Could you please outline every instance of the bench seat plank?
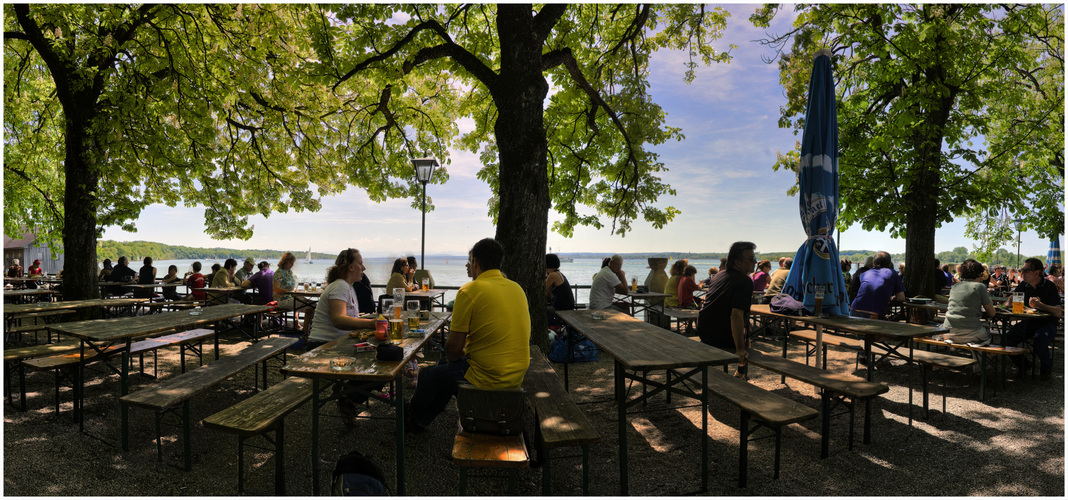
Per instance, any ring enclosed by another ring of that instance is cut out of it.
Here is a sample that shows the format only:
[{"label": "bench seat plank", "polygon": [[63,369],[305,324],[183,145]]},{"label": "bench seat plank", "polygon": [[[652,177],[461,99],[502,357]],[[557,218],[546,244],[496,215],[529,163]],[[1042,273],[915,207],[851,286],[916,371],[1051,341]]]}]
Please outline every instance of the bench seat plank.
[{"label": "bench seat plank", "polygon": [[749,361],[755,365],[768,370],[788,376],[809,384],[828,389],[834,392],[855,398],[868,398],[888,392],[888,385],[869,381],[851,374],[836,373],[789,360],[781,357],[768,355],[755,350],[750,350]]},{"label": "bench seat plank", "polygon": [[[918,350],[914,350],[912,356],[915,362],[956,369],[965,368],[976,363],[975,359],[934,352]],[[825,332],[823,336],[824,345],[833,345],[863,352],[864,346],[863,340],[830,334]],[[790,335],[809,342],[815,342],[817,333],[813,330],[798,330],[790,332]],[[885,355],[889,351],[873,345],[872,354]],[[949,345],[942,342],[934,341],[938,344]]]},{"label": "bench seat plank", "polygon": [[159,411],[179,405],[198,393],[219,383],[247,367],[276,355],[299,340],[295,338],[275,337],[254,344],[233,355],[223,357],[208,364],[152,386],[124,396],[119,400],[124,404],[139,406]]},{"label": "bench seat plank", "polygon": [[457,466],[468,467],[524,468],[528,465],[529,456],[524,441],[522,433],[512,436],[501,436],[486,434],[476,434],[460,431],[455,436],[452,457]]},{"label": "bench seat plank", "polygon": [[309,400],[312,394],[312,378],[290,377],[236,404],[205,418],[203,422],[205,427],[244,436],[253,436],[261,434],[274,426],[277,422]]},{"label": "bench seat plank", "polygon": [[708,370],[708,388],[711,392],[744,410],[749,412],[758,419],[773,426],[781,426],[814,418],[820,413],[816,410],[775,393],[766,390],[718,370]]},{"label": "bench seat plank", "polygon": [[940,340],[936,340],[928,337],[922,338],[913,338],[914,342],[923,344],[947,347],[969,351],[976,351],[988,354],[997,355],[1020,355],[1029,353],[1029,349],[1025,347],[1019,347],[995,345],[979,346],[972,346],[965,344],[954,343],[950,344]]},{"label": "bench seat plank", "polygon": [[4,349],[4,362],[20,361],[25,359],[57,354],[77,350],[80,345],[80,341],[67,341],[69,342],[46,344],[23,347]]},{"label": "bench seat plank", "polygon": [[543,444],[550,449],[568,446],[579,446],[601,442],[601,437],[585,414],[570,397],[542,352],[538,349],[531,349],[532,354],[530,364],[522,385],[528,394],[527,401],[537,418]]},{"label": "bench seat plank", "polygon": [[[207,329],[196,329],[145,339],[131,343],[130,356],[141,354],[166,347],[199,341],[214,335],[214,331]],[[23,363],[37,370],[45,370],[77,365],[81,360],[81,353],[79,349],[80,341],[74,343],[73,352],[67,352],[50,356],[30,359]],[[114,344],[102,350],[104,358],[120,354],[125,348],[125,344]],[[91,350],[86,350],[86,362],[100,360],[101,354]],[[165,334],[169,332],[158,332]]]}]

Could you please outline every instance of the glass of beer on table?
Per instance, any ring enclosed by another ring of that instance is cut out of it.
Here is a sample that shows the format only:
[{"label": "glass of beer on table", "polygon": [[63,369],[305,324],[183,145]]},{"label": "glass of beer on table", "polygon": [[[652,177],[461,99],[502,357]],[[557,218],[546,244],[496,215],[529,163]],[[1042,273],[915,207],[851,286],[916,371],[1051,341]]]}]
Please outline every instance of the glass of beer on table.
[{"label": "glass of beer on table", "polygon": [[409,300],[406,304],[407,309],[408,325],[409,329],[419,329],[420,314],[419,307],[420,304],[418,300]]},{"label": "glass of beer on table", "polygon": [[824,295],[824,289],[823,285],[815,285],[814,298],[814,315],[817,317],[822,317],[823,313],[822,314]]},{"label": "glass of beer on table", "polygon": [[430,288],[429,282],[429,278],[423,278],[422,283],[422,290],[427,292]]},{"label": "glass of beer on table", "polygon": [[1016,292],[1012,294],[1012,312],[1015,314],[1022,314],[1025,306],[1024,301],[1024,294],[1020,292]]}]

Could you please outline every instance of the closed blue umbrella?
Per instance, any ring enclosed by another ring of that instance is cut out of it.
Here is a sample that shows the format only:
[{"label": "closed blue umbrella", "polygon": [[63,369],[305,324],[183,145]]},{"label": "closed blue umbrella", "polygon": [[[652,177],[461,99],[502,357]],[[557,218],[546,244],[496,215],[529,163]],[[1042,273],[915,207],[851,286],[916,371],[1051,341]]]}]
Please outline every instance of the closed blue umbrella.
[{"label": "closed blue umbrella", "polygon": [[1059,247],[1059,235],[1051,240],[1050,247],[1047,256],[1046,266],[1047,272],[1050,265],[1055,265],[1062,266],[1062,258],[1061,251]]},{"label": "closed blue umbrella", "polygon": [[823,49],[815,55],[812,72],[799,161],[800,216],[808,237],[797,252],[783,291],[803,303],[805,308],[814,312],[814,290],[821,285],[825,291],[822,308],[822,313],[848,315],[848,297],[841,269],[838,250],[832,237],[838,213],[838,133],[834,82],[829,49]]}]

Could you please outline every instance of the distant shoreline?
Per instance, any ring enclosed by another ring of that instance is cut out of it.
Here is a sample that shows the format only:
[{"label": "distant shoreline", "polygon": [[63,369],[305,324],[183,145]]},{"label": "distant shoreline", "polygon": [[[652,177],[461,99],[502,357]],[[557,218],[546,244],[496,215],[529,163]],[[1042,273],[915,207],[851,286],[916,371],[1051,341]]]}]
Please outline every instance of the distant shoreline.
[{"label": "distant shoreline", "polygon": [[[110,240],[99,240],[98,245],[98,261],[105,258],[116,259],[122,254],[137,262],[147,255],[156,260],[200,260],[233,258],[240,260],[250,256],[256,258],[277,258],[287,251],[294,253],[298,259],[305,259],[308,250],[240,249],[217,247],[209,248],[180,246],[144,241],[121,242]],[[624,259],[631,260],[657,258],[700,260],[704,261],[722,259],[726,257],[727,251],[721,252],[641,252],[619,253]],[[561,256],[576,259],[601,259],[611,256],[613,252],[555,252]],[[775,262],[781,257],[794,257],[796,250],[772,252],[758,252],[755,257],[759,260],[769,260]],[[840,250],[839,255],[854,261],[867,256],[875,254],[877,250],[868,250]],[[337,253],[319,252],[312,251],[311,260],[324,261],[334,261]],[[426,254],[427,259],[467,259],[467,254]],[[365,258],[382,259],[410,255],[402,251],[388,255],[364,254]],[[904,254],[891,254],[895,263],[904,262]],[[949,259],[942,263],[959,263],[964,258]],[[940,255],[952,252],[957,254],[959,249],[937,253]],[[1029,256],[1021,255],[1021,261]],[[1036,257],[1044,259],[1044,255]]]}]

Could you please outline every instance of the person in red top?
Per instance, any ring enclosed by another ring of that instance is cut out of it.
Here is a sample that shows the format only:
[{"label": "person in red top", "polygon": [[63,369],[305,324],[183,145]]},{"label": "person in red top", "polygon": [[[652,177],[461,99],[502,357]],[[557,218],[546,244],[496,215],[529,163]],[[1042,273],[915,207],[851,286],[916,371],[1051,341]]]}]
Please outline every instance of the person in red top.
[{"label": "person in red top", "polygon": [[681,308],[696,308],[700,306],[701,299],[694,297],[693,292],[700,290],[700,286],[695,282],[695,276],[697,271],[694,266],[689,265],[684,269],[683,276],[679,282],[678,291],[678,299]]},{"label": "person in red top", "polygon": [[44,274],[41,268],[41,262],[39,259],[35,259],[27,271],[27,276],[31,276]]},{"label": "person in red top", "polygon": [[205,287],[205,279],[204,275],[200,273],[202,266],[199,261],[195,261],[192,265],[193,273],[186,278],[186,283],[192,293],[193,298],[197,300],[205,300],[205,292],[199,290]]}]

